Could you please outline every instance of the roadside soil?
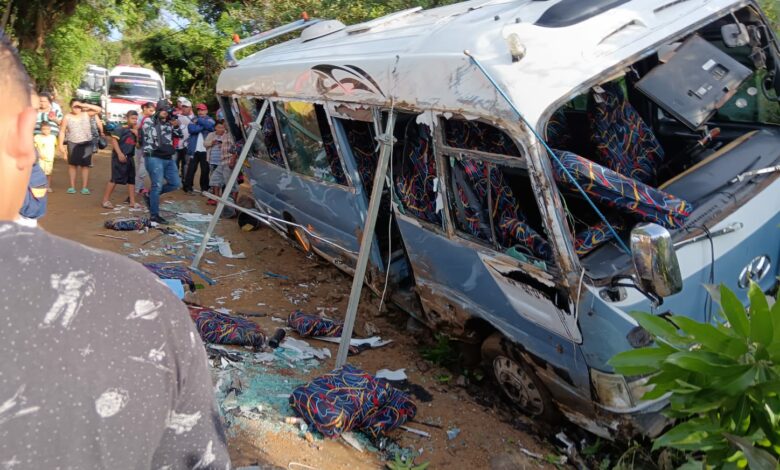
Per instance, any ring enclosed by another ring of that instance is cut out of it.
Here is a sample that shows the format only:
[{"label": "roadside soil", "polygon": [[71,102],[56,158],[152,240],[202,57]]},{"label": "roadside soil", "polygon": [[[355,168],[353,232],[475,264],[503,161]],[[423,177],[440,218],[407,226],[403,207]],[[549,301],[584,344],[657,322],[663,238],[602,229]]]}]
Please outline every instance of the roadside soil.
[{"label": "roadside soil", "polygon": [[[544,459],[558,452],[534,434],[537,428],[534,423],[517,415],[497,397],[498,390],[486,380],[482,384],[465,386],[454,373],[423,359],[419,336],[431,335],[426,331],[412,335],[406,328],[406,318],[391,307],[388,313],[378,313],[378,300],[364,290],[355,330],[356,335],[377,334],[394,342],[384,347],[366,351],[349,359],[350,363],[371,373],[381,369],[405,369],[409,381],[430,392],[432,401],[418,404],[417,418],[408,425],[432,434],[429,439],[396,429],[390,436],[400,447],[417,450],[416,463],[430,462],[430,469],[465,468],[536,468],[551,467]],[[267,317],[253,318],[270,336],[295,309],[312,312],[322,311],[332,318],[344,318],[352,278],[312,255],[307,255],[266,227],[250,232],[241,231],[235,219],[224,219],[217,224],[216,234],[230,241],[234,253],[245,252],[247,259],[226,259],[216,252],[207,252],[202,268],[211,277],[228,275],[247,270],[251,272],[218,280],[218,284],[198,289],[197,294],[202,305],[239,311],[264,312]],[[110,156],[103,151],[95,158],[90,177],[91,196],[67,194],[67,166],[59,158],[54,165],[53,192],[49,195],[48,214],[39,222],[43,228],[52,233],[93,247],[127,255],[140,262],[170,260],[170,238],[156,230],[145,233],[112,231],[103,228],[104,221],[118,215],[141,215],[145,212],[111,211],[100,207],[103,191],[110,175]],[[340,441],[318,439],[311,443],[289,427],[281,426],[273,432],[258,432],[250,423],[229,433],[229,445],[235,467],[260,464],[260,468],[320,469],[379,468],[385,465],[379,452],[360,452]],[[206,198],[177,191],[162,198],[174,202],[162,208],[189,212],[212,213],[215,207],[206,205]],[[338,345],[310,340],[312,346],[329,348],[332,356],[310,370],[302,372],[305,380],[329,371],[335,359]],[[115,204],[124,200],[127,194],[125,187],[119,187],[112,198]],[[447,430],[460,429],[456,437],[448,439]],[[125,237],[126,241],[98,235]],[[274,277],[264,273],[273,273],[290,279]],[[166,217],[175,218],[175,213],[162,213]],[[528,456],[528,452],[536,454],[542,459]],[[198,227],[205,230],[205,222]]]}]

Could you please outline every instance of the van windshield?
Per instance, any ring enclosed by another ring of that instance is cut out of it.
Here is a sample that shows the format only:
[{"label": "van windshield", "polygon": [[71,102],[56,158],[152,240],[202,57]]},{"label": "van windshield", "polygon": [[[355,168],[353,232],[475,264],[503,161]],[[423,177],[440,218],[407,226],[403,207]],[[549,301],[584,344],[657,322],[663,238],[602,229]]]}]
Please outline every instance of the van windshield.
[{"label": "van windshield", "polygon": [[123,77],[109,77],[108,95],[121,97],[146,99],[152,101],[156,101],[162,98],[162,88],[159,81],[151,79]]},{"label": "van windshield", "polygon": [[748,7],[694,30],[688,31],[651,51],[625,69],[627,73],[617,78],[607,70],[604,75],[611,78],[592,87],[554,111],[546,124],[546,141],[562,163],[553,165],[554,175],[563,199],[577,254],[589,264],[614,269],[620,263],[608,261],[618,255],[613,230],[595,214],[561,166],[567,170],[603,213],[607,221],[625,242],[632,227],[641,222],[658,224],[681,235],[715,223],[755,194],[757,185],[746,185],[740,175],[780,164],[780,76],[780,57],[771,32],[757,12]]}]

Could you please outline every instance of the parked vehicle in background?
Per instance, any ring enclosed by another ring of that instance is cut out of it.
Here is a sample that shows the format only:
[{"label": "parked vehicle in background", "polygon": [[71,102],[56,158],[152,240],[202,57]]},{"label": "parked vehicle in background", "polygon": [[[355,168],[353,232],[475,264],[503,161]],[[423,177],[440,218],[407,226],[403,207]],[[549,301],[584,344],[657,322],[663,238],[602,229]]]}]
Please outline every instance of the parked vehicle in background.
[{"label": "parked vehicle in background", "polygon": [[102,67],[89,64],[83,76],[82,81],[75,93],[77,98],[81,101],[97,105],[101,105],[102,98],[106,90],[108,74],[108,70]]},{"label": "parked vehicle in background", "polygon": [[[769,292],[776,284],[780,254],[780,47],[757,2],[741,0],[568,0],[499,2],[476,0],[429,10],[415,8],[348,28],[337,21],[302,20],[239,43],[228,51],[229,66],[220,76],[216,91],[235,140],[246,139],[253,126],[261,129],[250,144],[250,179],[259,211],[299,225],[275,224],[278,232],[351,273],[355,264],[381,145],[393,145],[366,285],[382,293],[387,275],[390,298],[433,329],[480,348],[505,394],[520,408],[540,421],[553,422],[559,415],[607,439],[659,434],[665,424],[666,397],[644,401],[647,378],[618,375],[607,361],[617,353],[646,345],[652,338],[626,313],[637,310],[711,321],[715,315],[701,284],[726,283],[746,304],[750,279]],[[301,36],[235,61],[236,49],[302,28]],[[384,134],[389,114],[395,114],[395,127]],[[267,101],[269,113],[258,115]]]},{"label": "parked vehicle in background", "polygon": [[153,70],[136,66],[121,65],[112,68],[108,75],[107,92],[103,99],[103,106],[107,121],[113,123],[125,123],[127,111],[135,110],[141,114],[141,105],[147,102],[156,102],[166,97],[163,78]]}]

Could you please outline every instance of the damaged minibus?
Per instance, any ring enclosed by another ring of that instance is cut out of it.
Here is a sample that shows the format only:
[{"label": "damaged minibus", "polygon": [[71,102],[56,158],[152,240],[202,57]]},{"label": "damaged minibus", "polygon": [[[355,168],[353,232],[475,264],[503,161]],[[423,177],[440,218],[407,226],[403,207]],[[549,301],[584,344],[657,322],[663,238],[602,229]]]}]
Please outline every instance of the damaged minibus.
[{"label": "damaged minibus", "polygon": [[[776,287],[780,247],[780,48],[770,25],[755,1],[743,0],[475,0],[429,10],[412,9],[349,27],[335,20],[305,19],[243,40],[228,51],[229,66],[221,73],[216,91],[235,138],[244,140],[254,128],[248,172],[258,210],[276,219],[275,228],[306,250],[316,252],[349,273],[353,273],[380,151],[389,145],[390,157],[366,282],[433,329],[480,349],[505,394],[523,411],[549,423],[562,416],[592,432],[608,438],[658,434],[666,423],[660,412],[667,399],[643,400],[647,378],[616,375],[607,361],[617,353],[649,344],[652,338],[627,313],[638,310],[715,322],[717,315],[703,285],[725,283],[746,302],[748,281],[756,281],[767,293]],[[237,61],[238,50],[282,35],[286,40]]]}]

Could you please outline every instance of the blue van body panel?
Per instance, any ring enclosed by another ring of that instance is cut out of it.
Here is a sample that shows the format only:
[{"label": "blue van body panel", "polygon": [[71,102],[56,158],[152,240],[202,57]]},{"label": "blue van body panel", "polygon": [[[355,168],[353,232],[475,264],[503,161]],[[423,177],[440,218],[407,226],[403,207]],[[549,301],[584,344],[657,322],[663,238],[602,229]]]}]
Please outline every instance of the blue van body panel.
[{"label": "blue van body panel", "polygon": [[[340,257],[349,267],[354,267],[360,241],[358,237],[363,228],[365,205],[361,204],[362,194],[356,193],[351,189],[333,184],[325,184],[296,175],[272,163],[259,159],[252,159],[250,169],[250,177],[255,197],[274,211],[274,216],[281,218],[285,212],[290,214],[298,224],[313,227],[315,233],[355,253],[351,255],[330,244],[311,238],[312,245],[325,254],[334,258]],[[370,261],[375,266],[382,266],[378,245],[374,241]]]},{"label": "blue van body panel", "polygon": [[[590,396],[590,383],[588,369],[579,347],[575,342],[554,333],[519,315],[480,258],[477,250],[398,216],[397,221],[412,264],[423,305],[426,309],[431,307],[431,295],[446,299],[445,303],[467,315],[483,319],[495,327],[508,338],[551,366],[566,373],[570,379],[570,384],[585,396]],[[444,317],[448,313],[438,311],[439,318]],[[549,314],[554,316],[554,311],[551,307]]]},{"label": "blue van body panel", "polygon": [[[635,325],[626,317],[626,313],[633,311],[653,312],[657,313],[670,312],[676,315],[684,315],[698,321],[705,321],[707,299],[709,295],[703,285],[710,283],[710,267],[707,266],[683,280],[683,290],[675,295],[665,298],[663,304],[654,310],[647,299],[632,304],[608,303],[601,299],[595,290],[590,290],[581,299],[579,321],[583,337],[582,350],[588,365],[596,369],[609,372],[613,370],[606,362],[618,352],[632,349],[626,336]],[[744,304],[748,304],[747,289],[738,287],[738,276],[743,267],[757,256],[768,255],[772,264],[770,272],[758,283],[764,292],[771,289],[780,274],[780,213],[776,213],[773,217],[765,222],[761,227],[748,237],[739,241],[732,249],[717,257],[714,266],[714,285],[724,284],[736,294]],[[712,303],[712,317],[715,318],[719,309],[718,304]],[[706,244],[709,251],[709,241],[704,240],[697,243]],[[720,240],[716,238],[712,241],[717,244]]]}]

